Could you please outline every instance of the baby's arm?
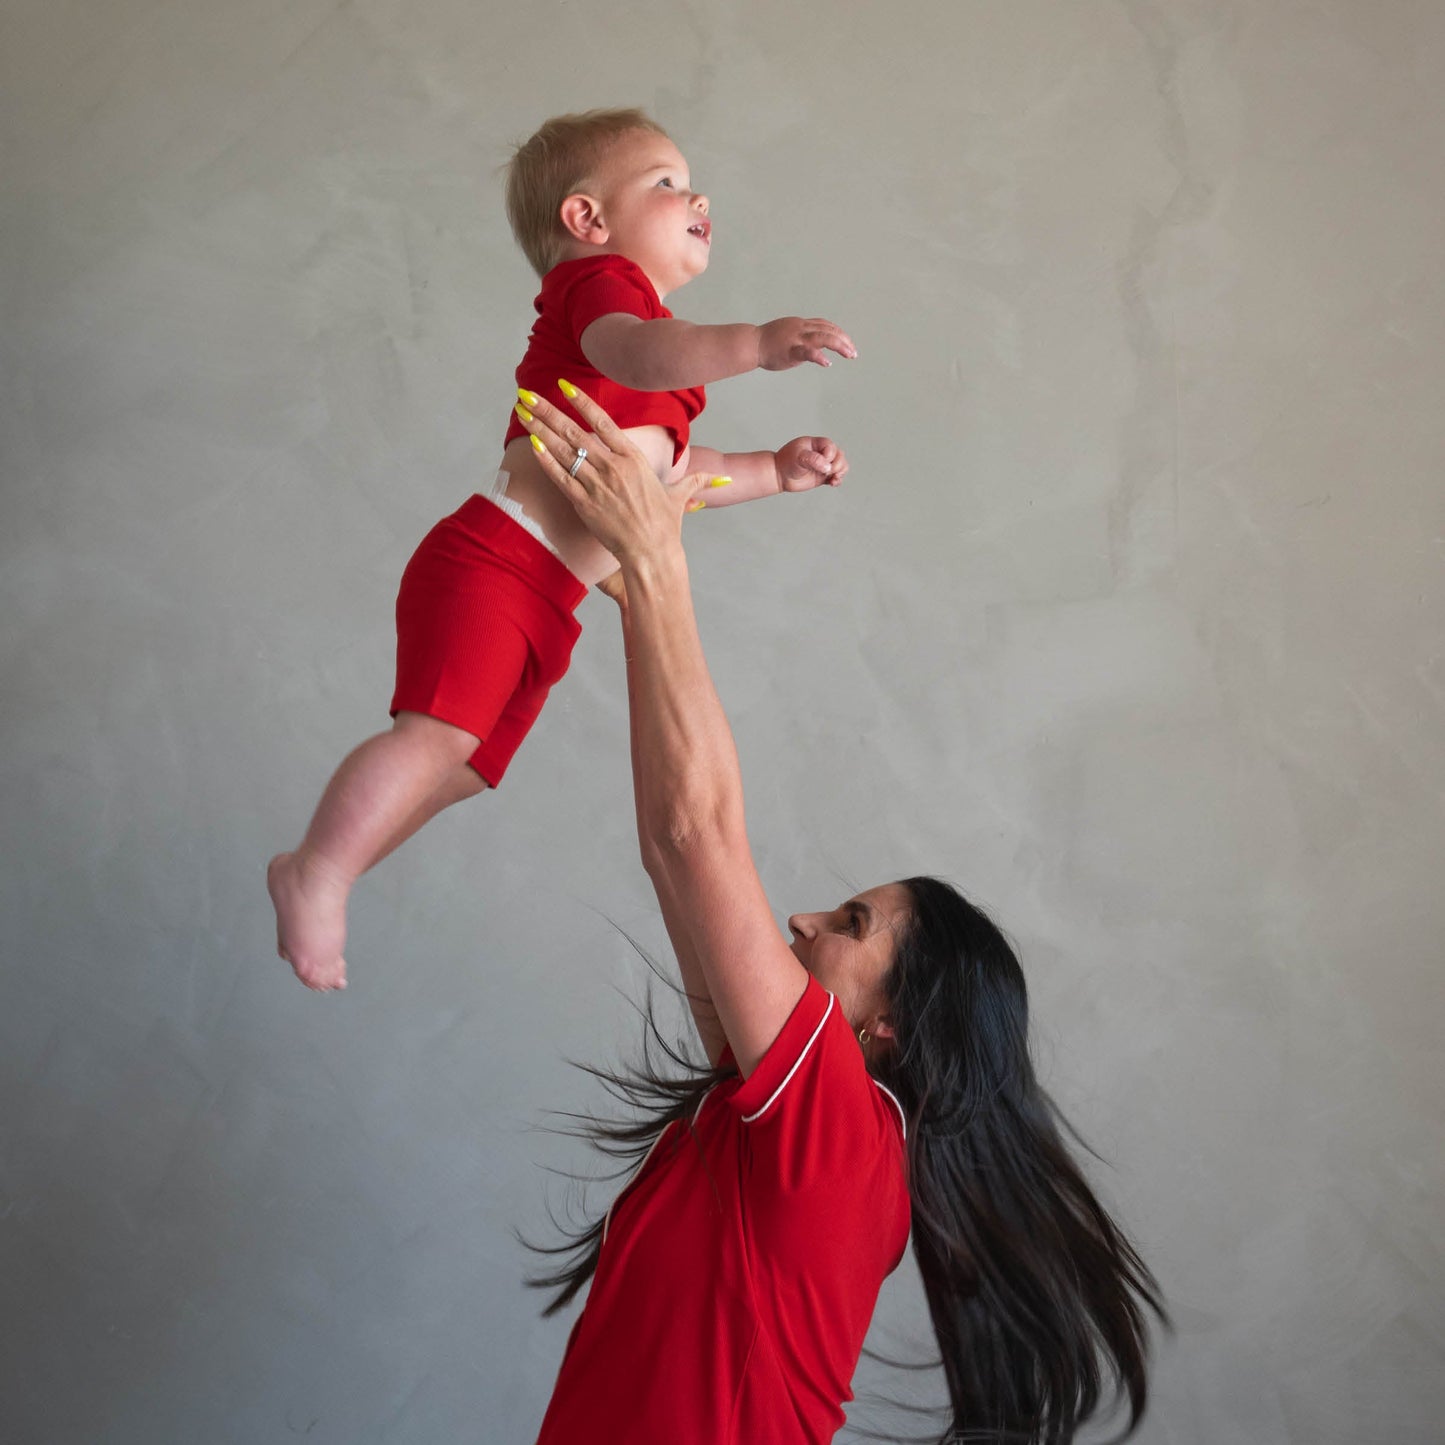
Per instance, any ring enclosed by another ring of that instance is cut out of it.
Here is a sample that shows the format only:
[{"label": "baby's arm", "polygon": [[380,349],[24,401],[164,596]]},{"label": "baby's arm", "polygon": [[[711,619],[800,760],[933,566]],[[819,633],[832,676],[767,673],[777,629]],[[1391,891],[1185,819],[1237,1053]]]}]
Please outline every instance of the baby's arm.
[{"label": "baby's arm", "polygon": [[701,325],[674,318],[643,319],[620,311],[594,320],[580,335],[581,349],[590,364],[614,381],[639,391],[675,391],[709,384],[756,369],[783,370],[808,362],[829,367],[828,350],[852,360],[858,352],[843,330],[827,320],[784,317],[758,327],[749,323]]},{"label": "baby's arm", "polygon": [[782,491],[802,491],[821,485],[837,486],[849,468],[843,450],[826,437],[798,437],[774,452],[724,453],[709,448],[692,447],[684,464],[688,472],[705,472],[733,478],[730,485],[706,491],[702,497],[709,509],[774,495]]}]

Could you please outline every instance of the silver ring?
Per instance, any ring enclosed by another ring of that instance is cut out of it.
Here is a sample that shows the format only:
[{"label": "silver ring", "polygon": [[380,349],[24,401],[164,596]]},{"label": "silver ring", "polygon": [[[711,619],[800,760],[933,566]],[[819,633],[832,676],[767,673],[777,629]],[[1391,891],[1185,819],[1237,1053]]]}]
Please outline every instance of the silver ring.
[{"label": "silver ring", "polygon": [[569,472],[570,476],[575,479],[583,463],[587,457],[587,449],[579,446],[576,458]]}]

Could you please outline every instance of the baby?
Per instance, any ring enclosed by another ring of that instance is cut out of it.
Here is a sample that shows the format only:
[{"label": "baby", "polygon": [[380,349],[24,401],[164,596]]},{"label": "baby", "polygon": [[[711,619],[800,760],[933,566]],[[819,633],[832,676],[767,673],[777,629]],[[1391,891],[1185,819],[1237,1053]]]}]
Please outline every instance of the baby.
[{"label": "baby", "polygon": [[[405,568],[397,601],[397,666],[391,726],[348,754],[328,784],[301,845],[269,863],[268,886],[277,917],[278,951],[307,986],[320,992],[345,987],[346,906],[352,883],[448,805],[497,785],[555,683],[565,674],[580,627],[573,614],[589,587],[611,576],[617,566],[542,471],[519,417],[512,417],[497,481],[431,530]],[[702,471],[714,476],[708,507],[838,483],[848,468],[842,450],[824,437],[797,437],[774,452],[724,453],[689,446],[690,423],[704,409],[704,385],[758,368],[776,370],[857,355],[850,338],[828,321],[786,317],[764,324],[696,325],[674,318],[661,301],[707,267],[712,230],[706,196],[692,191],[687,162],[664,132],[638,109],[554,117],[517,151],[508,167],[507,212],[516,239],[543,281],[528,349],[516,373],[523,407],[538,393],[562,407],[574,382],[610,413],[667,481]]]}]

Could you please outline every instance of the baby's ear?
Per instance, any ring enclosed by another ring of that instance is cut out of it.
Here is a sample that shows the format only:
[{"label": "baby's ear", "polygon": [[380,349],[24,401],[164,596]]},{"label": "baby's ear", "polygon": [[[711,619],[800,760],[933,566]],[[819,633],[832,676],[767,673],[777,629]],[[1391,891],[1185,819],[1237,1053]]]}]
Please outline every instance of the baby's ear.
[{"label": "baby's ear", "polygon": [[574,193],[566,198],[559,209],[559,219],[564,230],[574,239],[585,244],[605,244],[608,238],[608,229],[596,199],[584,193]]}]

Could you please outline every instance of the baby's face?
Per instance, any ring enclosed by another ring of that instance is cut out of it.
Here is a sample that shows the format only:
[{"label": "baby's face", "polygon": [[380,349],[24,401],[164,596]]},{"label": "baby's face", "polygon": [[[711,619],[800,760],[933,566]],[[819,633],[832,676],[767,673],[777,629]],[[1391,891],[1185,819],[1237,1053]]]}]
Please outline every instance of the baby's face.
[{"label": "baby's face", "polygon": [[707,269],[711,233],[706,196],[692,192],[687,161],[667,137],[641,130],[619,138],[608,151],[597,184],[602,219],[608,230],[607,250],[625,256],[643,269],[661,298]]}]

